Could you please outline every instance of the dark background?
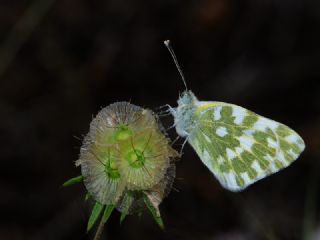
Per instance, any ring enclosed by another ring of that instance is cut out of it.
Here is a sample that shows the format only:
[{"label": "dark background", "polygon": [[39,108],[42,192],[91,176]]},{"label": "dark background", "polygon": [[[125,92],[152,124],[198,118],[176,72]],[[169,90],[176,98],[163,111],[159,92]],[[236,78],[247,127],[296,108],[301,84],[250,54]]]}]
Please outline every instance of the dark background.
[{"label": "dark background", "polygon": [[[138,105],[154,109],[167,103],[175,107],[179,92],[183,92],[183,85],[167,50],[162,42],[167,39],[171,39],[187,79],[188,85],[201,100],[212,100],[229,102],[246,107],[260,114],[284,123],[296,130],[305,140],[307,149],[297,161],[285,170],[253,185],[241,193],[232,193],[223,189],[203,165],[190,146],[186,146],[182,160],[177,163],[177,178],[174,185],[180,192],[173,191],[160,207],[166,226],[166,232],[162,232],[147,213],[140,217],[130,215],[120,227],[118,213],[114,213],[107,225],[103,239],[195,239],[199,240],[286,239],[320,239],[319,203],[320,117],[320,27],[320,0],[205,0],[191,1],[165,0],[161,1],[95,0],[35,0],[1,0],[0,5],[0,177],[0,240],[37,239],[93,239],[85,231],[90,204],[83,202],[85,190],[82,185],[65,189],[60,186],[68,178],[79,175],[80,171],[73,164],[77,159],[82,136],[87,132],[91,119],[101,108],[113,102],[126,100]],[[172,117],[162,118],[165,127],[172,125]],[[171,130],[172,139],[177,135]]]}]

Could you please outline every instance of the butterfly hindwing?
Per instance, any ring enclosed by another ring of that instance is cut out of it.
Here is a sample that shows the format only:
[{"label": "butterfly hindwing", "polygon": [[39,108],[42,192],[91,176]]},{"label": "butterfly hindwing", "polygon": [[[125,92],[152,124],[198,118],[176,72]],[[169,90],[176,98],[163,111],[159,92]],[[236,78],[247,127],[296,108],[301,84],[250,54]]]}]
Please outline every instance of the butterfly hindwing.
[{"label": "butterfly hindwing", "polygon": [[196,124],[188,139],[189,142],[195,150],[203,162],[217,178],[224,187],[232,191],[239,191],[259,180],[286,167],[298,157],[305,147],[302,139],[298,134],[288,127],[280,123],[263,117],[236,105],[218,102],[201,102],[194,116]]}]

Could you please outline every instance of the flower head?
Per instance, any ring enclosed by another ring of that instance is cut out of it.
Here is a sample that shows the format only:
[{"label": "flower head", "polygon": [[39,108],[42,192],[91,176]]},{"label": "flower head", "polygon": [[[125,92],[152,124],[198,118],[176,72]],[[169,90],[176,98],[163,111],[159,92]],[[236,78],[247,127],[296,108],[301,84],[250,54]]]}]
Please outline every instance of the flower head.
[{"label": "flower head", "polygon": [[84,179],[84,183],[90,195],[98,202],[104,205],[112,205],[117,206],[118,210],[126,213],[131,213],[135,206],[139,206],[146,196],[152,204],[157,209],[164,196],[170,190],[174,176],[174,166],[172,160],[177,157],[177,153],[171,146],[169,140],[163,132],[160,124],[155,114],[151,111],[126,102],[117,102],[102,109],[91,122],[89,132],[84,139],[80,152],[79,160],[75,164],[81,167],[82,175]]}]

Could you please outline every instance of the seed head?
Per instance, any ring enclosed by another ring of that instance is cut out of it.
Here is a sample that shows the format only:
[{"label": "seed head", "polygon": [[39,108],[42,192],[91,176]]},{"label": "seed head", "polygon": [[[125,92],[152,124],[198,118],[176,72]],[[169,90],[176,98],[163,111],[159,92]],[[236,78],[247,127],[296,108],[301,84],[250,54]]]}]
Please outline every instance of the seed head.
[{"label": "seed head", "polygon": [[[159,122],[155,114],[151,111],[126,102],[117,102],[102,109],[93,120],[91,123],[89,132],[84,139],[80,152],[80,156],[75,165],[80,165],[86,188],[92,197],[98,202],[102,204],[112,204],[118,206],[131,206],[133,202],[137,202],[142,193],[152,198],[157,198],[156,204],[157,208],[160,203],[172,181],[168,181],[168,173],[170,168],[172,173],[172,159],[177,156],[177,152],[171,148],[169,140],[162,131],[162,127]],[[171,172],[169,175],[174,176]]]}]

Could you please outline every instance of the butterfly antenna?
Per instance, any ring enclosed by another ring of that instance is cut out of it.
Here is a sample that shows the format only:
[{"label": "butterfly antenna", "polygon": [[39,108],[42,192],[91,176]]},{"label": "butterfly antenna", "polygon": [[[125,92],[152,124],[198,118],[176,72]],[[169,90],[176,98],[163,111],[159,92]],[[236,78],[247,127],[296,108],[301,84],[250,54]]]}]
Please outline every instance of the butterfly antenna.
[{"label": "butterfly antenna", "polygon": [[186,89],[187,90],[188,90],[184,75],[181,69],[176,56],[172,47],[171,44],[170,40],[165,40],[164,43],[165,45],[169,51],[179,72],[183,82]]}]

